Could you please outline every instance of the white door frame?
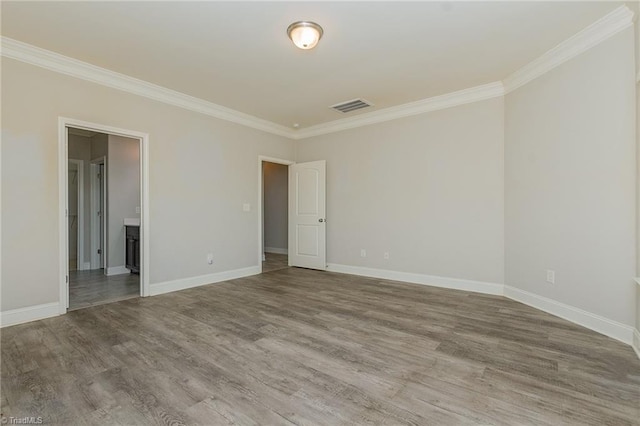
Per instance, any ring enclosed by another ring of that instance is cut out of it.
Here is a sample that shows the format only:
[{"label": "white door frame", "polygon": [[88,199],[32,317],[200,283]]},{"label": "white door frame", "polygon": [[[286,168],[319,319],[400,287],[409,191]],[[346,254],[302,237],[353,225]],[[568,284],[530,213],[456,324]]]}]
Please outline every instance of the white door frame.
[{"label": "white door frame", "polygon": [[[90,184],[91,188],[90,192],[91,196],[90,203],[91,217],[90,221],[91,233],[91,258],[90,256],[91,269],[101,269],[106,262],[106,239],[104,234],[101,239],[101,221],[106,234],[106,212],[104,211],[106,207],[106,194],[105,187],[106,177],[103,172],[102,181],[102,185],[99,185],[97,175],[100,169],[100,165],[103,165],[103,170],[106,174],[106,165],[107,159],[105,155],[92,160],[90,164]],[[99,207],[101,203],[99,197],[103,199],[103,210],[99,219],[98,216]],[[101,249],[101,256],[98,258],[98,249]]]},{"label": "white door frame", "polygon": [[68,159],[68,162],[76,165],[78,169],[77,184],[77,200],[78,204],[77,209],[77,240],[76,244],[77,252],[76,256],[77,262],[77,270],[84,270],[84,160]]},{"label": "white door frame", "polygon": [[68,274],[68,230],[66,212],[67,205],[68,179],[68,135],[67,128],[72,127],[85,130],[137,139],[140,141],[140,156],[141,178],[140,188],[141,198],[141,212],[140,237],[142,241],[141,249],[140,292],[142,297],[150,296],[149,281],[149,207],[149,135],[146,133],[63,117],[58,117],[58,177],[59,199],[58,203],[59,243],[59,314],[66,314],[69,303]]},{"label": "white door frame", "polygon": [[263,199],[263,175],[262,162],[269,162],[288,166],[296,163],[293,161],[260,155],[258,157],[258,205],[257,209],[258,213],[258,267],[262,273],[263,251]]}]

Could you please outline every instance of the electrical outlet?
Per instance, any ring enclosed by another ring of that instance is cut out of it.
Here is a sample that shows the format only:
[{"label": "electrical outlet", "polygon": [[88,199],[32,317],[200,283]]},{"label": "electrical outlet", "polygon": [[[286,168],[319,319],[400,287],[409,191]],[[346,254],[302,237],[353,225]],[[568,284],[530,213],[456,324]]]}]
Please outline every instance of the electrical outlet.
[{"label": "electrical outlet", "polygon": [[384,252],[383,257],[386,260],[388,260],[390,256],[389,257],[389,252]]},{"label": "electrical outlet", "polygon": [[244,203],[243,206],[243,211],[245,212],[249,212],[251,210],[251,206],[250,203]]},{"label": "electrical outlet", "polygon": [[136,214],[140,214],[141,213],[141,209],[138,205],[135,209]]},{"label": "electrical outlet", "polygon": [[367,256],[366,251],[365,249],[361,249],[360,254],[361,257],[365,258]]},{"label": "electrical outlet", "polygon": [[546,270],[546,281],[549,283],[554,284],[555,282],[555,271],[553,270]]},{"label": "electrical outlet", "polygon": [[210,265],[214,264],[213,263],[213,254],[211,253],[210,252],[207,256],[207,263]]}]

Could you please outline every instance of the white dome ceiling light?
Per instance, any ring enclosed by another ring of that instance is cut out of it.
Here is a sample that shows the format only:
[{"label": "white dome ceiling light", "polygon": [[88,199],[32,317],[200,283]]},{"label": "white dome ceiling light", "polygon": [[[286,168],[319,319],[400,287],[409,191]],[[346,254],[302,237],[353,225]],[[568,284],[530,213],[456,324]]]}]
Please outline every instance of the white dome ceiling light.
[{"label": "white dome ceiling light", "polygon": [[287,34],[292,41],[298,48],[306,50],[314,48],[317,45],[323,34],[323,30],[321,26],[313,22],[307,21],[299,21],[291,24],[287,29]]}]

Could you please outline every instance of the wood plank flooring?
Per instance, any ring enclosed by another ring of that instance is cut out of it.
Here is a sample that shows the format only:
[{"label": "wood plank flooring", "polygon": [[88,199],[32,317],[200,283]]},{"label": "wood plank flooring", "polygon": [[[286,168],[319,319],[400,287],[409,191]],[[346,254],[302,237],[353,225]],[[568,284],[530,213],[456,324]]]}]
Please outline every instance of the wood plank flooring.
[{"label": "wood plank flooring", "polygon": [[73,310],[126,299],[140,296],[140,276],[135,274],[121,274],[109,276],[104,275],[104,269],[98,269],[96,270],[70,271],[69,278],[69,309]]},{"label": "wood plank flooring", "polygon": [[303,269],[287,268],[250,277],[149,298],[138,298],[71,312],[63,316],[2,329],[1,368],[2,416],[42,416],[45,424],[144,425],[148,424],[195,425],[253,424],[268,425],[295,424],[318,425],[374,424],[403,425],[640,425],[640,361],[629,346],[505,298]]},{"label": "wood plank flooring", "polygon": [[265,260],[262,264],[262,272],[269,272],[281,269],[288,268],[288,255],[284,254],[269,253],[265,253]]}]

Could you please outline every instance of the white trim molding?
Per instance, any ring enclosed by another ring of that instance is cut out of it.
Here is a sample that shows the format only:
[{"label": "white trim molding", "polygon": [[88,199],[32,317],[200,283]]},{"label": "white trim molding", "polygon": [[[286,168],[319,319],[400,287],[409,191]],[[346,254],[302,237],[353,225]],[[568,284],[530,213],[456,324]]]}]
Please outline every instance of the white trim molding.
[{"label": "white trim molding", "polygon": [[509,286],[501,284],[470,280],[403,272],[329,263],[327,270],[331,272],[342,273],[367,277],[398,281],[444,288],[474,292],[493,295],[503,296],[569,321],[632,346],[640,358],[640,333],[632,327],[566,304]]},{"label": "white trim molding", "polygon": [[201,286],[225,281],[240,278],[256,275],[261,273],[261,266],[252,266],[244,268],[205,275],[152,284],[150,286],[150,295],[154,296],[171,292],[178,291]]},{"label": "white trim molding", "polygon": [[632,344],[634,328],[629,326],[589,312],[569,305],[510,286],[505,286],[504,292],[504,296],[511,299],[559,317],[630,345]]},{"label": "white trim molding", "polygon": [[1,52],[2,56],[27,63],[53,71],[175,106],[273,134],[296,140],[392,120],[404,117],[421,114],[505,95],[502,82],[495,82],[380,110],[354,117],[333,121],[302,129],[296,130],[207,101],[81,61],[41,48],[3,36],[1,40]]},{"label": "white trim molding", "polygon": [[69,271],[68,250],[68,219],[66,213],[68,205],[67,196],[68,184],[67,186],[68,172],[68,133],[66,127],[59,118],[58,153],[58,232],[59,237],[58,244],[59,284],[59,314],[67,313],[69,291],[68,290]]},{"label": "white trim molding", "polygon": [[60,308],[58,302],[37,305],[1,312],[0,319],[0,327],[5,327],[56,316],[60,315]]},{"label": "white trim molding", "polygon": [[333,272],[398,281],[444,288],[468,291],[486,294],[497,295],[503,295],[503,285],[501,284],[470,280],[427,275],[423,274],[403,272],[370,268],[329,263],[327,270]]},{"label": "white trim molding", "polygon": [[622,5],[589,26],[545,53],[541,56],[507,77],[503,81],[506,94],[520,87],[602,42],[623,30],[633,25],[634,14],[627,5]]},{"label": "white trim molding", "polygon": [[65,210],[67,205],[66,196],[67,160],[67,128],[71,127],[82,130],[104,133],[111,135],[123,136],[139,140],[140,148],[140,174],[141,178],[140,187],[141,217],[140,237],[142,242],[140,255],[142,263],[140,273],[140,295],[144,297],[149,296],[150,261],[149,224],[149,137],[147,133],[119,128],[111,126],[64,117],[58,117],[59,136],[58,141],[58,151],[59,219],[59,268],[60,314],[66,313],[68,305],[68,284],[65,279],[68,272],[66,222]]},{"label": "white trim molding", "polygon": [[638,329],[634,329],[632,346],[638,357],[639,359],[640,357],[640,332]]},{"label": "white trim molding", "polygon": [[257,262],[258,262],[259,273],[262,272],[262,262],[266,260],[265,251],[263,245],[264,244],[263,223],[264,192],[263,183],[263,162],[269,162],[289,166],[296,163],[294,161],[262,155],[258,155],[258,165],[257,174],[258,178],[257,185],[257,193],[258,199],[257,210],[258,248],[257,246],[258,254]]},{"label": "white trim molding", "polygon": [[214,117],[220,119],[281,136],[290,137],[291,129],[232,109],[135,78],[109,70],[19,41],[2,36],[1,43],[1,55],[16,60],[81,79],[168,104]]},{"label": "white trim molding", "polygon": [[281,254],[286,255],[288,254],[288,249],[284,248],[266,247],[264,249],[265,253]]},{"label": "white trim molding", "polygon": [[360,127],[503,96],[616,34],[633,24],[634,14],[626,5],[622,5],[578,33],[558,45],[519,70],[499,81],[375,111],[348,118],[336,120],[297,130],[198,98],[81,61],[13,39],[1,36],[1,56],[13,59],[77,78],[92,82],[174,106],[277,135],[296,140]]},{"label": "white trim molding", "polygon": [[109,276],[117,275],[126,274],[130,273],[131,271],[123,265],[119,266],[113,267],[108,267],[106,270],[106,275]]},{"label": "white trim molding", "polygon": [[495,82],[462,90],[392,107],[386,108],[352,117],[337,120],[294,131],[293,139],[301,139],[351,129],[411,116],[417,115],[462,105],[503,96],[505,92],[502,82]]}]

